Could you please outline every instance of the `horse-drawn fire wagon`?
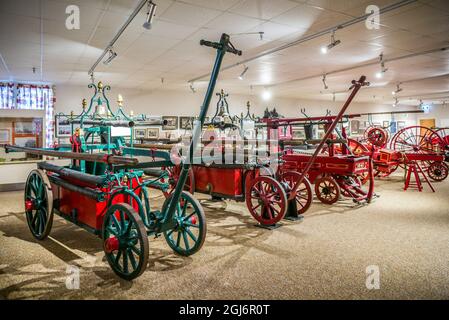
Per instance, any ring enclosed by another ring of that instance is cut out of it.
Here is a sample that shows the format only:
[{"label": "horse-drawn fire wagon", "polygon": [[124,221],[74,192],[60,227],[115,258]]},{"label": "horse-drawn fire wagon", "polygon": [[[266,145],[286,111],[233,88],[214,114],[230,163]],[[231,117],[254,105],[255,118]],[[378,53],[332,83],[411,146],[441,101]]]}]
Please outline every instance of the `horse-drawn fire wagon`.
[{"label": "horse-drawn fire wagon", "polygon": [[[143,168],[169,167],[173,166],[169,152],[161,150],[147,150],[133,147],[133,126],[145,125],[145,116],[133,117],[127,116],[121,108],[114,114],[111,109],[105,93],[111,87],[92,84],[88,86],[95,91],[88,108],[78,115],[67,115],[65,123],[72,126],[72,135],[69,146],[62,145],[49,149],[30,148],[6,145],[7,152],[18,151],[34,154],[71,159],[70,166],[59,166],[46,162],[38,163],[38,169],[31,171],[26,182],[24,199],[26,216],[29,228],[36,239],[43,240],[49,235],[52,225],[54,213],[102,238],[104,251],[108,262],[115,273],[123,279],[131,280],[142,274],[146,267],[149,253],[148,236],[163,234],[169,246],[178,254],[187,256],[196,253],[202,246],[206,236],[206,222],[203,210],[199,202],[189,193],[183,190],[189,167],[189,161],[181,160],[178,184],[166,199],[161,209],[157,210],[151,207],[147,188],[154,188],[166,191],[171,187],[164,179],[165,175],[144,180]],[[223,34],[219,43],[200,41],[201,45],[212,47],[218,50],[212,74],[199,117],[202,124],[207,112],[223,58],[226,52],[242,54],[232,46],[228,35]],[[194,151],[196,145],[192,143],[190,148]]]},{"label": "horse-drawn fire wagon", "polygon": [[[343,116],[350,103],[360,88],[366,84],[364,75],[357,81],[353,81],[351,87],[352,91],[338,115],[330,119],[326,127],[327,131],[319,142],[313,155],[309,155],[301,165],[300,169],[296,166],[290,167],[286,164],[285,155],[280,154],[280,161],[276,160],[277,170],[269,170],[273,160],[267,161],[253,161],[248,157],[241,163],[205,164],[204,156],[199,164],[193,164],[189,174],[188,191],[210,194],[213,198],[245,201],[250,212],[260,225],[269,228],[273,227],[283,218],[295,220],[302,218],[302,214],[306,212],[311,205],[313,197],[310,183],[308,179],[309,173],[315,171],[314,166],[325,143],[330,139],[333,132]],[[268,151],[272,154],[280,152],[277,146],[277,137],[270,136],[260,144],[268,144]],[[169,170],[169,180],[174,187],[178,180],[176,168]],[[270,131],[275,125],[261,123],[258,127],[264,127]],[[368,162],[364,157],[363,170],[368,170]],[[216,153],[221,160],[223,149],[218,149]],[[355,192],[348,187],[348,194]]]},{"label": "horse-drawn fire wagon", "polygon": [[[350,148],[346,147],[348,142],[345,132],[335,129],[324,142],[324,147],[316,157],[307,174],[308,179],[314,186],[316,197],[325,204],[332,204],[339,200],[341,195],[350,198],[357,203],[370,202],[373,196],[374,185],[370,155],[363,155],[352,152]],[[327,132],[334,121],[339,121],[341,123],[359,115],[347,115],[338,120],[336,116],[327,115],[322,117],[286,118],[267,118],[263,119],[267,126],[279,128],[280,146],[283,153],[281,170],[299,173],[304,171],[308,163],[313,156],[309,151],[297,148],[306,144],[317,143],[315,139],[297,140],[293,139],[292,127],[323,126]],[[363,186],[361,177],[368,178],[369,186]]]}]

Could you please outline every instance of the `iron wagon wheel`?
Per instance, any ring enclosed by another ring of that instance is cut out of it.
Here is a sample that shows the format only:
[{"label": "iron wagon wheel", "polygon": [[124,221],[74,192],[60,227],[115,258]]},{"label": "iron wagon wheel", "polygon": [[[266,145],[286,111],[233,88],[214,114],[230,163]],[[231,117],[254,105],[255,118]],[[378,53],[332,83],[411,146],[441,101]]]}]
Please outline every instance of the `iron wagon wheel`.
[{"label": "iron wagon wheel", "polygon": [[[166,167],[165,169],[168,173],[168,178],[169,188],[166,193],[165,191],[164,194],[167,199],[171,194],[172,194],[174,189],[175,189],[179,179],[181,171],[181,165],[176,165],[171,167]],[[188,170],[188,176],[183,190],[184,190],[188,192],[193,195],[195,191],[195,182],[194,173],[192,168],[191,166]]]},{"label": "iron wagon wheel", "polygon": [[[307,178],[305,176],[298,189],[295,196],[296,206],[298,210],[297,212],[299,215],[305,213],[309,208],[312,202],[313,198],[312,190],[311,185]],[[301,175],[300,173],[293,171],[289,171],[282,173],[280,181],[286,186],[286,190],[287,194],[291,189],[292,190],[296,183],[299,179]]]},{"label": "iron wagon wheel", "polygon": [[449,173],[449,167],[446,163],[442,162],[433,162],[428,166],[427,171],[427,173],[429,177],[433,180],[438,182],[446,179]]},{"label": "iron wagon wheel", "polygon": [[317,197],[322,203],[327,204],[332,204],[338,201],[340,197],[341,191],[339,186],[335,179],[329,176],[318,178],[315,182],[315,193]]},{"label": "iron wagon wheel", "polygon": [[245,192],[246,204],[252,216],[262,225],[273,225],[280,221],[285,216],[287,205],[287,196],[281,184],[272,177],[264,176],[258,176],[247,185]]},{"label": "iron wagon wheel", "polygon": [[149,245],[146,230],[143,222],[138,213],[128,204],[124,203],[111,205],[107,211],[104,218],[102,232],[103,246],[106,257],[109,264],[115,273],[120,277],[126,280],[132,280],[142,274],[147,267],[149,252]]},{"label": "iron wagon wheel", "polygon": [[25,207],[25,212],[28,225],[31,232],[34,237],[39,240],[43,240],[47,237],[51,230],[53,221],[53,196],[49,180],[45,172],[39,169],[35,169],[30,172],[26,181],[24,197]]},{"label": "iron wagon wheel", "polygon": [[[204,243],[207,231],[206,219],[204,211],[201,205],[189,192],[183,191],[177,204],[173,218],[176,223],[174,228],[170,230],[164,231],[164,236],[170,248],[180,255],[185,256],[189,256],[200,250]],[[162,213],[166,215],[172,196],[171,194],[165,201],[162,208]]]}]

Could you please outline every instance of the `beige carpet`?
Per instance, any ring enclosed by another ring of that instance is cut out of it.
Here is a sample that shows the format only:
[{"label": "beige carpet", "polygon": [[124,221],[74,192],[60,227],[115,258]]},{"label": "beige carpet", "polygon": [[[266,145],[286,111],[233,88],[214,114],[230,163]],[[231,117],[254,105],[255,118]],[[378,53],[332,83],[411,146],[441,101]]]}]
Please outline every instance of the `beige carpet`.
[{"label": "beige carpet", "polygon": [[[91,299],[312,299],[449,298],[449,180],[435,185],[437,192],[402,191],[401,177],[397,176],[387,181],[377,182],[376,191],[380,196],[372,205],[356,208],[347,200],[330,207],[315,201],[302,223],[284,222],[282,227],[271,231],[255,227],[254,221],[242,203],[231,202],[207,204],[208,232],[206,243],[201,251],[193,256],[185,258],[174,255],[162,238],[150,239],[150,263],[145,273],[133,282],[121,281],[103,260],[100,239],[60,219],[56,218],[49,238],[41,243],[33,239],[24,220],[22,192],[0,193],[0,297],[10,299],[26,298],[49,299],[86,298]],[[80,290],[70,290],[66,288],[67,265],[80,266]],[[366,268],[371,265],[378,266],[380,271],[380,290],[368,290],[366,286]]]}]

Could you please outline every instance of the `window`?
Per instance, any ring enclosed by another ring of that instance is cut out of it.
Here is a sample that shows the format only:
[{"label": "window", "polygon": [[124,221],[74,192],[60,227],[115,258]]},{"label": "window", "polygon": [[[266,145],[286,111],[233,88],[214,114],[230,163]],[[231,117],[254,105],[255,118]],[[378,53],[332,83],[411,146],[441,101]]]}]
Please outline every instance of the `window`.
[{"label": "window", "polygon": [[14,84],[10,83],[1,83],[0,81],[0,109],[13,109],[14,103]]},{"label": "window", "polygon": [[45,141],[45,146],[49,147],[53,144],[54,124],[53,116],[54,112],[54,104],[55,102],[54,89],[47,85],[38,85],[14,83],[0,83],[0,109],[21,110],[40,110],[45,111],[46,132]]}]

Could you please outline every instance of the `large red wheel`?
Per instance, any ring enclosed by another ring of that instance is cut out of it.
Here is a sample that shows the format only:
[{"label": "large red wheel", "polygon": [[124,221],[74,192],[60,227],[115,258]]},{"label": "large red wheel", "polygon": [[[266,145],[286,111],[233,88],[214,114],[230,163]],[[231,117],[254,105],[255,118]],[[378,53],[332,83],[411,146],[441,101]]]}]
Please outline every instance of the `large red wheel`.
[{"label": "large red wheel", "polygon": [[[439,136],[442,139],[443,143],[442,150],[444,150],[448,156],[449,152],[449,128],[441,128],[435,131]],[[448,157],[446,159],[449,159],[449,155]],[[447,161],[449,160],[445,160]]]},{"label": "large red wheel", "polygon": [[324,177],[320,178],[315,181],[315,193],[317,197],[322,203],[327,204],[332,204],[338,201],[340,197],[341,192],[338,184],[335,179],[329,176]]},{"label": "large red wheel", "polygon": [[[420,154],[441,154],[445,151],[443,149],[444,143],[440,136],[433,130],[429,128],[421,126],[410,126],[398,131],[392,139],[390,143],[390,148],[396,151]],[[430,161],[418,161],[423,170],[426,171],[431,163]]]},{"label": "large red wheel", "polygon": [[[295,196],[296,206],[297,210],[297,214],[300,215],[306,212],[309,208],[311,204],[313,199],[312,190],[310,183],[306,177],[305,177],[298,189]],[[302,174],[293,171],[289,171],[285,172],[281,175],[281,181],[284,185],[288,194],[291,191]]]},{"label": "large red wheel", "polygon": [[435,181],[442,181],[446,179],[449,173],[449,169],[448,165],[443,162],[431,162],[427,169],[427,173],[430,178]]},{"label": "large red wheel", "polygon": [[253,180],[247,185],[245,194],[247,206],[252,216],[262,225],[273,225],[280,221],[285,216],[287,205],[287,197],[281,184],[274,179],[268,176],[259,176]]},{"label": "large red wheel", "polygon": [[388,131],[380,127],[368,127],[365,131],[364,133],[364,137],[370,144],[375,146],[381,148],[385,147],[388,141]]},{"label": "large red wheel", "polygon": [[[174,189],[175,189],[178,182],[181,171],[181,165],[177,165],[175,166],[163,168],[164,169],[168,172],[168,182],[170,186],[168,190],[163,194],[167,197],[171,195]],[[189,168],[188,172],[188,176],[184,187],[184,190],[188,192],[193,195],[195,190],[195,183],[194,174],[192,168]]]},{"label": "large red wheel", "polygon": [[429,128],[421,126],[411,126],[400,130],[393,137],[390,143],[390,148],[396,151],[411,153],[418,153],[437,154],[443,151],[441,147],[444,143],[440,136],[433,130]]}]

